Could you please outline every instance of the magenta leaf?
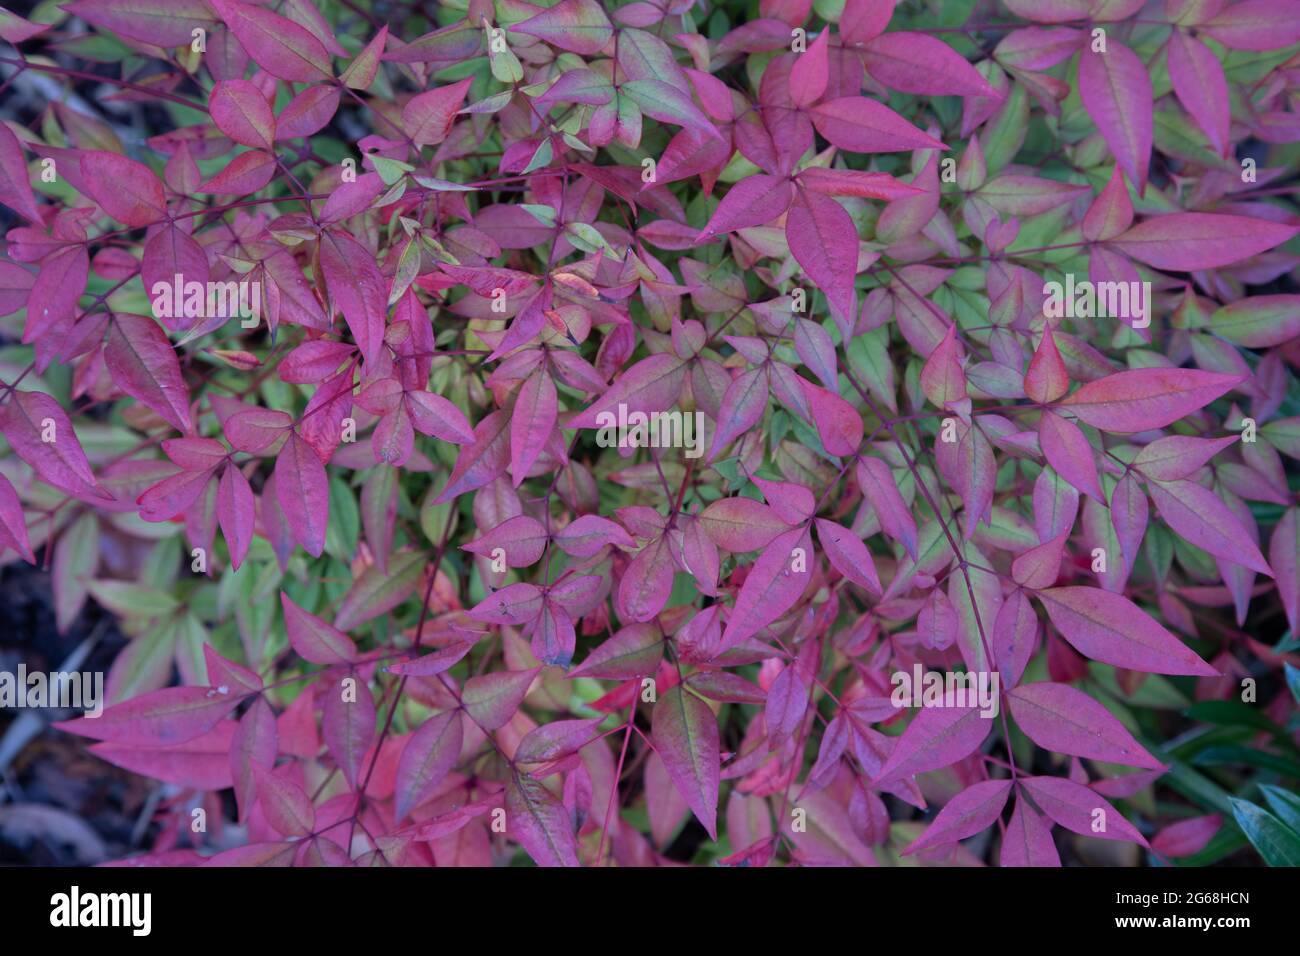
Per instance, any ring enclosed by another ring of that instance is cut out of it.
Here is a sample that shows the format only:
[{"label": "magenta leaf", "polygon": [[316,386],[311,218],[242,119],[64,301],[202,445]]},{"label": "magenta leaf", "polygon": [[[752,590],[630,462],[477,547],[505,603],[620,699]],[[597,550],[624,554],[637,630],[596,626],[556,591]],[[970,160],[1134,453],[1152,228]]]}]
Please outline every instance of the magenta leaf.
[{"label": "magenta leaf", "polygon": [[1132,670],[1169,674],[1216,675],[1217,671],[1189,649],[1176,637],[1125,597],[1092,587],[1071,586],[1046,589],[1037,593],[1053,624],[1079,652],[1093,659]]},{"label": "magenta leaf", "polygon": [[1011,791],[1011,782],[1007,780],[991,780],[971,785],[951,799],[943,808],[922,835],[915,840],[903,851],[904,856],[929,847],[962,840],[985,830],[999,818]]},{"label": "magenta leaf", "polygon": [[1109,762],[1160,770],[1164,765],[1145,750],[1107,709],[1083,692],[1064,684],[1045,682],[1019,685],[1008,694],[1010,709],[1017,724],[1031,740],[1048,750]]},{"label": "magenta leaf", "polygon": [[654,705],[651,736],[658,754],[674,785],[711,838],[717,839],[716,817],[719,786],[719,736],[716,718],[708,706],[698,697],[678,685],[665,691]]}]

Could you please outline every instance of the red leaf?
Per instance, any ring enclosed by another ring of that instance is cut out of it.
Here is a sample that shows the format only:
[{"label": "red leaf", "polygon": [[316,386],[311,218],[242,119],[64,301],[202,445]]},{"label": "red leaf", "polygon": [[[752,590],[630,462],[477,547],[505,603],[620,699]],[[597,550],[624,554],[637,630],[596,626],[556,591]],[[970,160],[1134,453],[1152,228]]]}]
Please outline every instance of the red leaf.
[{"label": "red leaf", "polygon": [[445,139],[463,103],[471,82],[471,78],[465,78],[453,84],[429,90],[419,94],[408,101],[402,112],[403,129],[417,146],[436,145]]}]

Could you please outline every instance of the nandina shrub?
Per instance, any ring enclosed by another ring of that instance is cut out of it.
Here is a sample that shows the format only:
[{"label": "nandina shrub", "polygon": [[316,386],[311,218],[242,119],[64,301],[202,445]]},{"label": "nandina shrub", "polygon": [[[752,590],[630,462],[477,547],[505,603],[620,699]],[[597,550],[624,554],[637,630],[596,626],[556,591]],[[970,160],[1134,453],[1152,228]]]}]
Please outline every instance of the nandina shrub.
[{"label": "nandina shrub", "polygon": [[50,567],[60,628],[90,599],[116,613],[130,641],[111,666],[104,714],[64,722],[100,759],[169,784],[145,862],[389,864],[930,863],[1190,862],[1300,860],[1294,628],[1300,604],[1294,458],[1300,457],[1295,154],[1300,8],[1295,2],[848,0],[379,4],[348,0],[46,0],[27,19],[1,11],[3,86],[16,96],[0,132],[0,198],[10,219],[1,271],[0,541],[16,559]]}]

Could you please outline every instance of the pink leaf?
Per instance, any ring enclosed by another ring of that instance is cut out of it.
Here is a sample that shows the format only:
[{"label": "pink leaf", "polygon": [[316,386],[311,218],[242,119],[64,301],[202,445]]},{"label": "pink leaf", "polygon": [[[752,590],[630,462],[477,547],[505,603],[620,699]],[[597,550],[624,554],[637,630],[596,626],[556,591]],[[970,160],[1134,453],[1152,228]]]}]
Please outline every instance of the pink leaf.
[{"label": "pink leaf", "polygon": [[228,26],[254,61],[274,77],[294,82],[309,82],[332,79],[332,65],[329,53],[317,38],[297,23],[263,8],[235,0],[210,0],[212,7]]},{"label": "pink leaf", "polygon": [[513,772],[506,786],[505,810],[507,821],[507,832],[515,838],[539,866],[554,867],[575,867],[580,865],[577,854],[577,844],[570,815],[565,808],[541,783]]},{"label": "pink leaf", "polygon": [[615,427],[619,420],[619,405],[626,405],[626,413],[638,412],[651,413],[665,410],[676,404],[687,370],[686,364],[676,355],[669,353],[657,353],[638,362],[620,375],[605,394],[585,410],[570,420],[565,427],[574,428]]},{"label": "pink leaf", "polygon": [[699,516],[705,532],[718,547],[737,553],[760,550],[789,528],[789,524],[781,519],[771,507],[751,498],[741,497],[720,499],[708,505]]},{"label": "pink leaf", "polygon": [[1111,804],[1091,789],[1066,778],[1046,777],[1030,777],[1021,779],[1021,785],[1045,815],[1058,824],[1076,833],[1101,839],[1133,842],[1144,847],[1148,846],[1147,841]]},{"label": "pink leaf", "polygon": [[829,28],[824,28],[806,51],[797,55],[789,73],[790,95],[796,107],[806,107],[820,99],[826,89],[828,78],[828,44],[830,33]]},{"label": "pink leaf", "polygon": [[408,101],[402,112],[403,128],[417,146],[436,145],[445,139],[463,103],[471,81],[468,77],[452,84],[423,92]]},{"label": "pink leaf", "polygon": [[873,782],[875,786],[951,765],[975,751],[991,731],[994,721],[981,715],[978,706],[966,707],[922,707],[898,740]]},{"label": "pink leaf", "polygon": [[949,326],[943,338],[927,358],[920,375],[920,385],[926,397],[938,408],[945,409],[967,397],[967,385],[961,362],[962,351],[956,339],[956,324]]},{"label": "pink leaf", "polygon": [[846,210],[834,199],[816,192],[798,190],[787,216],[786,235],[791,252],[813,283],[825,293],[833,315],[839,323],[851,323],[856,313],[856,294],[853,280],[857,271],[859,242],[856,226]]},{"label": "pink leaf", "polygon": [[1167,48],[1168,71],[1177,98],[1203,131],[1217,154],[1223,155],[1229,139],[1230,107],[1227,82],[1219,59],[1208,47],[1184,30],[1175,29],[1171,32]]},{"label": "pink leaf", "polygon": [[320,263],[331,299],[342,312],[353,337],[367,364],[376,360],[382,345],[386,314],[387,286],[375,263],[374,256],[347,233],[332,230],[323,234],[320,243]]},{"label": "pink leaf", "polygon": [[1294,634],[1300,617],[1300,531],[1300,512],[1295,508],[1288,508],[1283,514],[1274,529],[1270,540],[1269,561],[1276,577],[1278,592],[1285,610],[1288,625]]},{"label": "pink leaf", "polygon": [[819,541],[832,565],[845,577],[874,594],[881,594],[881,586],[871,553],[856,534],[832,522],[820,518],[815,521]]},{"label": "pink leaf", "polygon": [[891,109],[871,99],[857,96],[848,96],[822,103],[811,110],[812,118],[817,129],[828,141],[842,149],[853,152],[866,153],[907,151],[917,149],[947,149],[943,144],[913,126]]},{"label": "pink leaf", "polygon": [[1106,241],[1114,239],[1122,234],[1131,226],[1134,214],[1126,183],[1120,166],[1116,165],[1107,184],[1086,212],[1082,221],[1082,230],[1085,238],[1091,241]]},{"label": "pink leaf", "polygon": [[232,567],[238,570],[247,554],[253,537],[256,513],[254,495],[247,479],[239,468],[232,463],[224,469],[218,485],[217,500],[217,514],[222,531],[225,536],[230,554]]},{"label": "pink leaf", "polygon": [[1070,530],[1066,529],[1053,539],[1031,548],[1016,557],[1012,564],[1012,577],[1015,582],[1025,588],[1040,589],[1054,585],[1059,575],[1059,569],[1064,553],[1064,546]]},{"label": "pink leaf", "polygon": [[818,167],[808,167],[797,174],[797,182],[808,190],[831,196],[853,196],[887,201],[924,194],[924,190],[915,185],[903,182],[887,174],[843,169],[830,169]]},{"label": "pink leaf", "polygon": [[1171,271],[1188,271],[1217,268],[1242,261],[1286,242],[1300,232],[1300,226],[1291,225],[1237,215],[1193,212],[1175,212],[1144,220],[1110,241],[1109,245],[1153,268]]},{"label": "pink leaf", "polygon": [[712,461],[736,438],[752,429],[762,418],[767,406],[768,392],[768,377],[766,368],[758,367],[744,372],[732,381],[723,395],[717,419],[719,423],[706,459]]},{"label": "pink leaf", "polygon": [[149,225],[165,217],[167,213],[163,184],[152,171],[141,163],[115,153],[100,151],[89,151],[81,154],[80,161],[81,177],[90,196],[113,218],[129,226],[137,227]]},{"label": "pink leaf", "polygon": [[1048,750],[1095,760],[1160,770],[1165,766],[1143,748],[1109,711],[1090,696],[1065,684],[1044,682],[1021,685],[1010,691],[1008,697],[1011,713],[1020,729],[1038,745]]},{"label": "pink leaf", "polygon": [[545,369],[539,368],[528,377],[519,389],[511,417],[511,473],[515,487],[520,485],[537,459],[543,451],[554,430],[558,413],[558,398],[554,382]]},{"label": "pink leaf", "polygon": [[329,487],[324,465],[314,449],[294,431],[289,437],[276,461],[275,473],[278,501],[295,539],[311,555],[318,556],[323,552],[329,513]]},{"label": "pink leaf", "polygon": [[26,522],[20,500],[12,485],[6,477],[0,474],[0,550],[7,548],[14,550],[29,563],[35,564],[35,558],[30,546]]},{"label": "pink leaf", "polygon": [[95,497],[106,497],[99,488],[70,420],[56,401],[41,392],[14,391],[0,411],[0,431],[8,441],[13,451],[29,465],[43,481],[70,494]]},{"label": "pink leaf", "polygon": [[285,775],[260,767],[255,767],[254,772],[259,799],[268,824],[284,837],[302,837],[311,833],[315,824],[315,811],[310,799],[303,789]]},{"label": "pink leaf", "polygon": [[218,81],[212,89],[209,108],[214,122],[220,130],[237,143],[252,147],[271,150],[276,136],[276,122],[266,98],[260,87],[251,82],[243,80]]},{"label": "pink leaf", "polygon": [[462,724],[460,711],[452,710],[429,718],[411,736],[404,747],[397,766],[395,788],[397,821],[403,821],[412,810],[420,806],[432,797],[447,774],[459,759],[462,747]]},{"label": "pink leaf", "polygon": [[859,488],[874,510],[882,528],[888,536],[902,543],[910,556],[915,560],[917,556],[917,528],[911,511],[904,502],[888,465],[879,459],[863,457],[858,460],[856,472]]},{"label": "pink leaf", "polygon": [[1161,517],[1177,535],[1219,558],[1269,576],[1272,572],[1259,549],[1233,512],[1210,490],[1192,481],[1159,482],[1148,482],[1148,489]]},{"label": "pink leaf", "polygon": [[497,729],[508,723],[515,714],[541,668],[533,668],[528,670],[502,671],[471,677],[465,684],[462,694],[462,702],[466,712],[482,729],[489,731]]},{"label": "pink leaf", "polygon": [[511,417],[504,411],[499,410],[486,415],[474,429],[474,441],[460,451],[451,474],[435,503],[450,501],[459,495],[486,485],[508,469],[510,461],[510,431]]},{"label": "pink leaf", "polygon": [[190,416],[189,395],[173,346],[156,322],[148,318],[128,313],[115,313],[110,323],[104,353],[105,363],[118,385],[183,432],[190,432],[193,427]]},{"label": "pink leaf", "polygon": [[806,527],[788,531],[774,539],[762,552],[745,579],[722,637],[722,648],[734,647],[779,618],[797,602],[811,580],[812,554],[811,538]]},{"label": "pink leaf", "polygon": [[612,546],[629,549],[635,547],[635,542],[622,527],[610,520],[596,515],[582,515],[572,521],[555,535],[556,544],[567,554],[577,557],[590,557],[598,553],[603,547]]},{"label": "pink leaf", "polygon": [[1176,637],[1125,597],[1092,587],[1073,586],[1046,589],[1037,593],[1052,622],[1069,643],[1088,658],[1128,669],[1154,673],[1217,676],[1218,672],[1188,648]]},{"label": "pink leaf", "polygon": [[654,674],[662,658],[665,640],[657,625],[650,623],[633,623],[624,627],[593,650],[581,664],[569,671],[567,676],[571,679],[581,676],[604,679],[623,680]]},{"label": "pink leaf", "polygon": [[1199,25],[1206,35],[1233,50],[1264,51],[1284,48],[1300,41],[1300,5],[1293,2],[1278,3],[1274,0],[1247,0],[1231,5],[1203,23]]},{"label": "pink leaf", "polygon": [[884,85],[901,92],[928,95],[947,95],[996,97],[997,93],[966,59],[942,40],[924,33],[904,31],[894,31],[879,35],[865,44],[863,59],[868,73]]},{"label": "pink leaf", "polygon": [[184,686],[167,688],[147,693],[107,708],[97,718],[85,717],[54,724],[60,729],[98,740],[133,746],[158,746],[180,744],[206,734],[228,715],[240,702],[241,696],[234,693],[224,693],[209,687]]},{"label": "pink leaf", "polygon": [[1059,867],[1061,862],[1052,837],[1050,825],[1033,805],[1022,796],[1018,796],[1013,812],[1002,841],[999,863],[1003,867]]},{"label": "pink leaf", "polygon": [[1240,383],[1241,377],[1213,372],[1173,368],[1148,368],[1120,372],[1087,383],[1060,403],[1082,421],[1104,431],[1119,433],[1134,433],[1164,427],[1205,406]]},{"label": "pink leaf", "polygon": [[662,693],[653,710],[651,735],[655,748],[675,786],[712,839],[717,840],[716,820],[719,783],[720,749],[717,721],[711,709],[701,700],[679,684]]},{"label": "pink leaf", "polygon": [[1153,137],[1153,94],[1148,68],[1132,50],[1111,38],[1104,53],[1095,52],[1088,46],[1081,51],[1078,72],[1079,92],[1084,107],[1130,180],[1136,184],[1139,193],[1145,192]]},{"label": "pink leaf", "polygon": [[1093,448],[1079,427],[1046,409],[1042,414],[1039,427],[1039,442],[1047,461],[1057,473],[1079,491],[1103,503],[1105,499],[1100,485]]},{"label": "pink leaf", "polygon": [[317,664],[330,665],[355,661],[357,654],[356,647],[346,634],[321,619],[299,607],[284,591],[280,595],[288,639],[296,652],[305,659]]},{"label": "pink leaf", "polygon": [[323,699],[321,728],[324,741],[350,788],[356,789],[360,780],[363,760],[373,743],[376,729],[376,709],[368,683],[353,672],[345,677],[337,677],[318,686]]},{"label": "pink leaf", "polygon": [[921,836],[914,840],[901,854],[907,855],[929,847],[955,842],[982,832],[998,820],[1010,794],[1011,784],[1010,780],[990,780],[971,785],[949,800]]},{"label": "pink leaf", "polygon": [[510,26],[511,32],[537,37],[558,48],[582,55],[589,55],[599,53],[613,36],[613,28],[601,5],[594,0],[561,0],[561,2],[520,23]]},{"label": "pink leaf", "polygon": [[38,205],[31,187],[25,160],[20,142],[8,126],[0,123],[0,203],[8,207],[38,225],[42,222]]},{"label": "pink leaf", "polygon": [[1220,451],[1238,441],[1237,435],[1214,439],[1203,439],[1186,436],[1175,435],[1160,438],[1143,447],[1133,459],[1132,466],[1145,477],[1165,481],[1173,481],[1190,477]]},{"label": "pink leaf", "polygon": [[549,536],[544,526],[538,520],[526,515],[518,515],[505,521],[462,547],[462,549],[478,555],[490,555],[499,548],[504,552],[504,558],[508,567],[526,567],[536,562],[542,555]]},{"label": "pink leaf", "polygon": [[837,394],[808,382],[800,377],[799,383],[804,393],[805,399],[812,412],[813,421],[827,453],[837,456],[849,456],[857,453],[862,442],[864,433],[862,417],[854,407]]},{"label": "pink leaf", "polygon": [[1222,827],[1222,818],[1218,813],[1179,821],[1164,828],[1151,839],[1151,849],[1167,857],[1175,858],[1191,856],[1201,852]]},{"label": "pink leaf", "polygon": [[702,240],[741,229],[766,224],[786,212],[795,193],[792,184],[788,178],[757,174],[744,178],[731,187],[714,212],[708,223],[698,237]]}]

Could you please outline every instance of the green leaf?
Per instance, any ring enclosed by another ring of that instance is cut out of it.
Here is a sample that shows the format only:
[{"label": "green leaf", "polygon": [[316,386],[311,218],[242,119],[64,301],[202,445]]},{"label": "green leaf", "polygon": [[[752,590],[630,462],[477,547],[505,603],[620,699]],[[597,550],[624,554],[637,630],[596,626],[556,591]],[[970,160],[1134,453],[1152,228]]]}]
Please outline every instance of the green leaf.
[{"label": "green leaf", "polygon": [[1279,818],[1284,825],[1300,834],[1300,795],[1272,784],[1261,784],[1260,789],[1273,813]]},{"label": "green leaf", "polygon": [[428,557],[422,552],[409,552],[391,557],[387,573],[372,565],[357,579],[340,604],[334,623],[339,630],[347,631],[398,606],[414,592]]},{"label": "green leaf", "polygon": [[93,581],[88,584],[89,591],[99,603],[120,616],[147,619],[161,617],[174,611],[178,606],[176,599],[166,593],[131,582],[117,581]]},{"label": "green leaf", "polygon": [[1247,801],[1236,798],[1230,798],[1233,814],[1239,826],[1269,866],[1300,867],[1300,835],[1288,828],[1269,812]]}]

